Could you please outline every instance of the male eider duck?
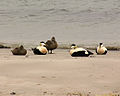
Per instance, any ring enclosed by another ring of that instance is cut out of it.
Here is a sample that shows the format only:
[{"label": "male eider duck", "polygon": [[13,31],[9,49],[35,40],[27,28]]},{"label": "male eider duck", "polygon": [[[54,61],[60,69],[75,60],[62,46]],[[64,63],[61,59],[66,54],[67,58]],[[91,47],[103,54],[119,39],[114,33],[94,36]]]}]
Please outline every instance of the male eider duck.
[{"label": "male eider duck", "polygon": [[46,55],[48,51],[46,47],[45,48],[45,43],[44,42],[40,42],[40,46],[36,47],[37,48],[32,48],[34,54],[39,55]]},{"label": "male eider duck", "polygon": [[96,50],[96,53],[99,55],[105,55],[107,52],[107,47],[106,49],[103,45],[103,43],[100,43]]},{"label": "male eider duck", "polygon": [[49,54],[49,49],[51,52],[50,53],[52,54],[52,50],[56,49],[58,46],[57,41],[56,43],[55,37],[52,37],[50,41],[49,39],[45,44],[45,45],[47,49]]},{"label": "male eider duck", "polygon": [[83,48],[79,48],[74,44],[72,44],[71,47],[72,49],[70,51],[70,55],[74,57],[89,57],[87,56],[94,54],[88,50],[87,50]]},{"label": "male eider duck", "polygon": [[14,54],[12,55],[26,55],[27,54],[27,50],[25,49],[24,48],[22,44],[20,47],[17,47],[14,49],[10,51]]}]

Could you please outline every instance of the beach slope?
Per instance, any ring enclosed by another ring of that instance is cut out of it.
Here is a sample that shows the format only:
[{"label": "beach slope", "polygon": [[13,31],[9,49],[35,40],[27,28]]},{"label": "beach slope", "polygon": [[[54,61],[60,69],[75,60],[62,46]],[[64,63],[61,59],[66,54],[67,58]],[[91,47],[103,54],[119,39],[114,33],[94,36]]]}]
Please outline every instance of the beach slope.
[{"label": "beach slope", "polygon": [[35,55],[31,52],[33,51],[28,51],[28,54],[25,56],[13,56],[9,49],[1,49],[0,52],[0,95],[3,96],[8,96],[13,95],[12,92],[16,92],[15,93],[16,96],[67,96],[67,94],[79,93],[83,93],[86,94],[91,92],[91,94],[106,94],[116,92],[120,92],[120,51],[108,51],[107,55],[95,55],[88,57],[71,57],[69,53],[69,50],[58,49],[54,51],[54,54],[48,54],[43,56]]}]

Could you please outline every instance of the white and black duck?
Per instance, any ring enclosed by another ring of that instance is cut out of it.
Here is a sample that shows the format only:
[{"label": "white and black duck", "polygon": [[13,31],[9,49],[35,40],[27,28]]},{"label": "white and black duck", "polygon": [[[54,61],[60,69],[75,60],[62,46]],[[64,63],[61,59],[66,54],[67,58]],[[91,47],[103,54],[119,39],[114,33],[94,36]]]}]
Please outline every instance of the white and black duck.
[{"label": "white and black duck", "polygon": [[74,57],[89,57],[87,56],[94,54],[88,50],[87,50],[83,48],[79,48],[74,44],[71,45],[70,55]]},{"label": "white and black duck", "polygon": [[32,48],[34,54],[37,55],[46,55],[48,52],[47,48],[45,47],[45,43],[44,42],[40,42],[40,46],[35,47],[37,48]]},{"label": "white and black duck", "polygon": [[103,46],[103,43],[100,43],[96,49],[96,53],[99,55],[103,55],[107,54],[107,48]]}]

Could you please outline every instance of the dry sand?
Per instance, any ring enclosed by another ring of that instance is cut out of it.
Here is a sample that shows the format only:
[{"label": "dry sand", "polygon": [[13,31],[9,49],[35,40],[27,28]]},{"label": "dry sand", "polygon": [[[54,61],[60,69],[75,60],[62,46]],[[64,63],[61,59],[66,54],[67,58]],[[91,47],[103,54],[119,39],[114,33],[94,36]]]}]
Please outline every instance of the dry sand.
[{"label": "dry sand", "polygon": [[96,55],[96,54],[90,57],[74,57],[74,58],[69,55],[69,50],[58,49],[54,51],[54,54],[48,54],[44,56],[38,56],[33,54],[32,51],[28,51],[28,52],[27,56],[13,56],[9,49],[1,49],[0,52],[0,96],[10,96],[11,91],[16,93],[16,95],[14,96],[67,96],[68,92],[75,96],[76,95],[72,93],[74,93],[78,94],[80,92],[84,94],[86,94],[91,91],[91,94],[106,94],[116,92],[120,93],[120,51],[109,51],[107,55]]}]

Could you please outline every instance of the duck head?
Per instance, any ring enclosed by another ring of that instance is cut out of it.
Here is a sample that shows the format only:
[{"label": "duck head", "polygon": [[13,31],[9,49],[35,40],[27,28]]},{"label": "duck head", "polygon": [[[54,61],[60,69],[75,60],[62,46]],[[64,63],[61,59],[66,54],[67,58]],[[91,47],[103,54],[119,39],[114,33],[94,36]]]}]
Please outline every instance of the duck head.
[{"label": "duck head", "polygon": [[23,45],[22,45],[18,48],[23,49],[24,49]]},{"label": "duck head", "polygon": [[102,47],[103,45],[103,43],[99,43],[99,46]]},{"label": "duck head", "polygon": [[40,42],[40,46],[45,46],[45,44],[42,40],[42,42]]},{"label": "duck head", "polygon": [[71,47],[72,49],[76,49],[78,47],[74,44],[72,44]]},{"label": "duck head", "polygon": [[51,39],[51,41],[55,41],[55,37],[53,36]]}]

